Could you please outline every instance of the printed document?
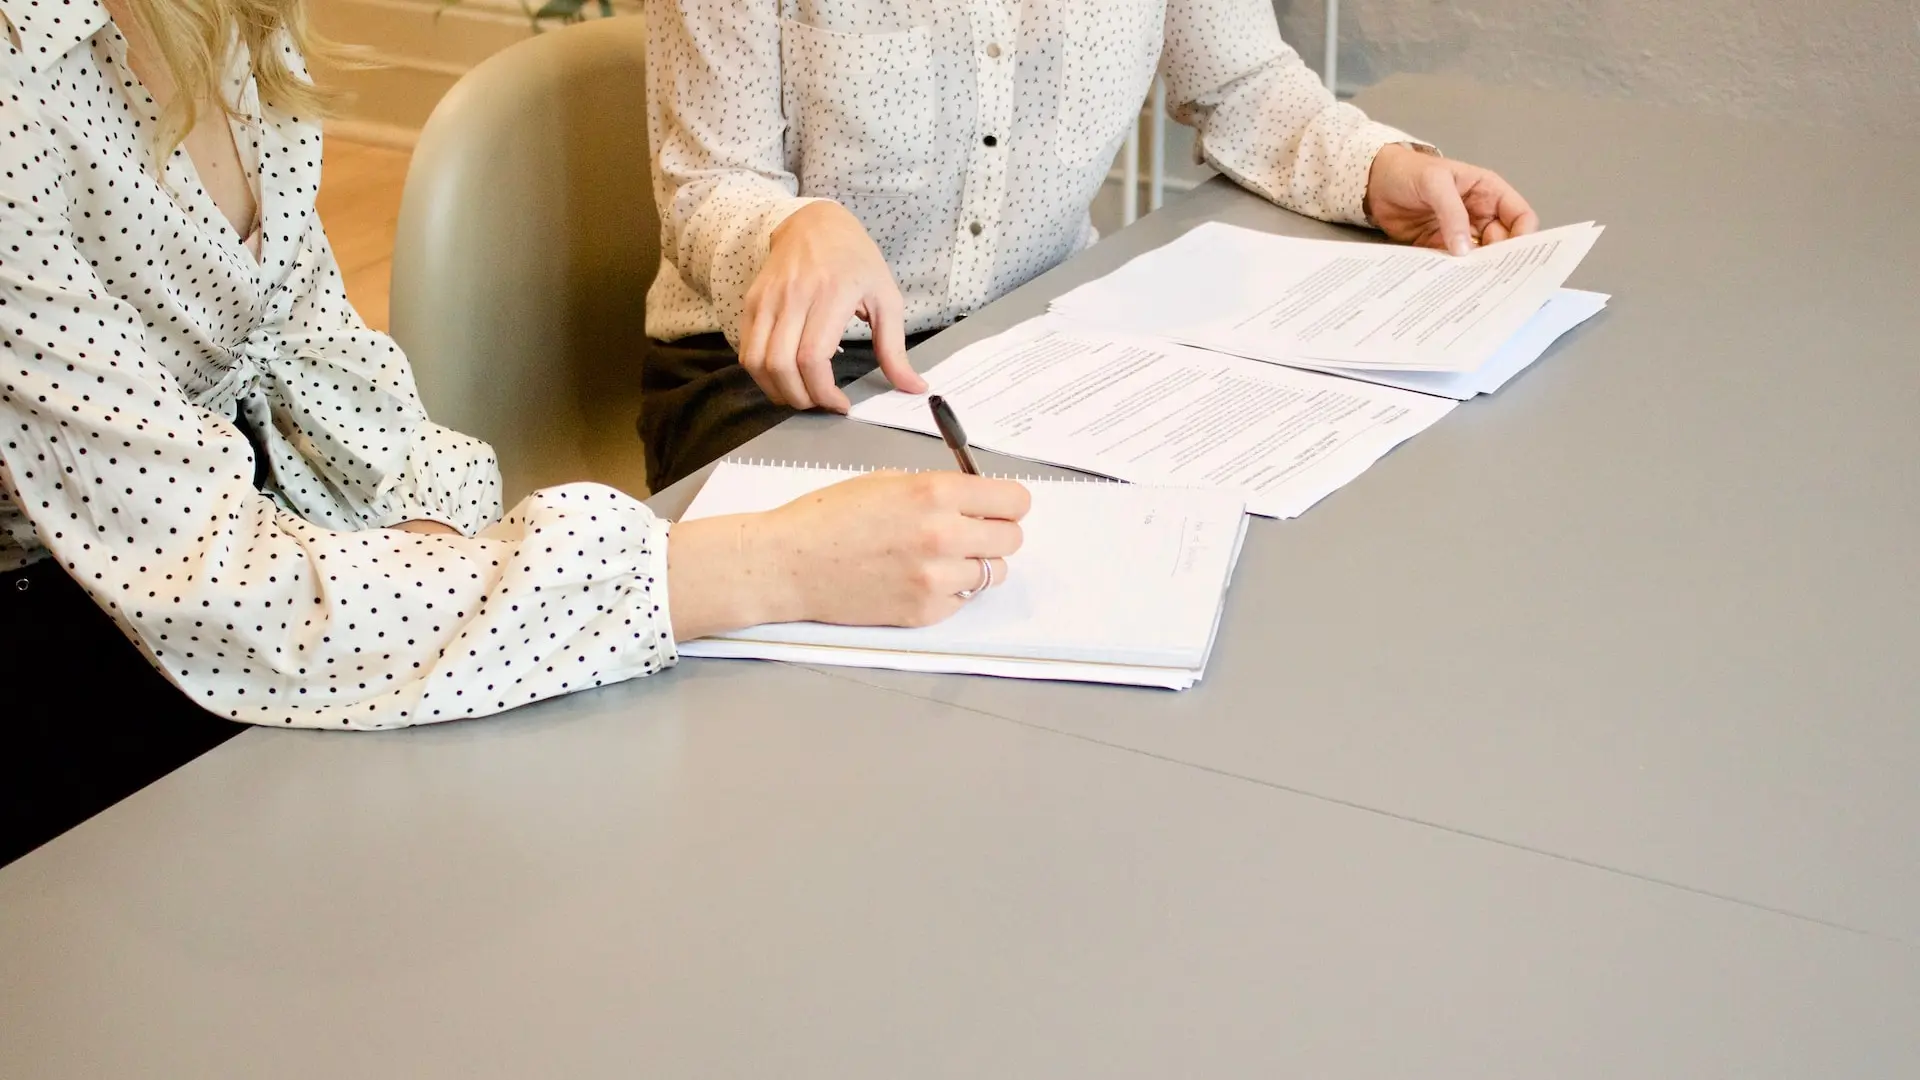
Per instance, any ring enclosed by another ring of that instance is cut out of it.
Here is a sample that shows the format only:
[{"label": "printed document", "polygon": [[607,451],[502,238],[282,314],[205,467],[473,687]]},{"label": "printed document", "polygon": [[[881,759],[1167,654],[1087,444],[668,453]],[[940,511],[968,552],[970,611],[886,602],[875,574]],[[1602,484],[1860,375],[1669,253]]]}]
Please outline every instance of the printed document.
[{"label": "printed document", "polygon": [[1495,392],[1541,357],[1558,338],[1603,310],[1610,299],[1607,294],[1562,288],[1511,338],[1499,347],[1485,363],[1472,372],[1401,371],[1388,369],[1365,369],[1299,364],[1294,365],[1380,384],[1462,400]]},{"label": "printed document", "polygon": [[1084,326],[1161,338],[1275,363],[1368,370],[1471,372],[1480,368],[1542,308],[1590,250],[1602,229],[1591,223],[1566,226],[1492,244],[1463,257],[1399,245],[1290,238],[1219,223],[1208,223],[1053,301],[1052,310]]},{"label": "printed document", "polygon": [[[957,352],[924,374],[932,390],[952,403],[974,444],[997,452],[1144,484],[1233,490],[1243,494],[1250,512],[1277,518],[1293,518],[1359,475],[1391,449],[1439,420],[1457,404],[1443,398],[1146,338],[1089,333],[1055,316],[1044,316]],[[855,405],[849,414],[856,420],[935,435],[925,397],[892,390]]]}]

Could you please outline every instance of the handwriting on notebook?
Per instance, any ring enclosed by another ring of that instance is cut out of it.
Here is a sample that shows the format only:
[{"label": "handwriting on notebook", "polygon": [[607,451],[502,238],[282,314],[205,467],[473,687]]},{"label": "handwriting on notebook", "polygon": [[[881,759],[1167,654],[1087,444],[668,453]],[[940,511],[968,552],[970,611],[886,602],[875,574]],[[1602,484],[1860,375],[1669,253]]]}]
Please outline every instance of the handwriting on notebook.
[{"label": "handwriting on notebook", "polygon": [[[943,623],[923,628],[867,628],[796,624],[759,627],[681,645],[683,655],[760,659],[1186,688],[1202,675],[1245,527],[1245,502],[1234,492],[1147,487],[1107,482],[1029,480],[1033,506],[1023,523],[1024,545],[1010,560],[1007,583],[984,592]],[[686,513],[691,518],[769,509],[849,476],[845,470],[725,462],[715,470]]]}]

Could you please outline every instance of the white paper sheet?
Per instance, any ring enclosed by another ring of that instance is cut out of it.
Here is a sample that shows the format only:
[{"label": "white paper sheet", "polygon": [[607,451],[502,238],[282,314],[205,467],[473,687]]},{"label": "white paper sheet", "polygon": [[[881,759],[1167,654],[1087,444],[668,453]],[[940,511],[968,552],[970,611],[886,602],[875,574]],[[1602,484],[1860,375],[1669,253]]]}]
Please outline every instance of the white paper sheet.
[{"label": "white paper sheet", "polygon": [[[1252,513],[1284,519],[1298,515],[1366,470],[1393,447],[1437,421],[1456,405],[1451,400],[1149,339],[1086,333],[1053,316],[1043,316],[957,353],[924,374],[933,391],[949,399],[975,445],[1003,453],[1145,484],[1225,489],[1242,492]],[[857,420],[935,435],[925,397],[894,391],[858,403],[849,414]]]},{"label": "white paper sheet", "polygon": [[1131,685],[1172,690],[1187,690],[1202,677],[1202,671],[1196,669],[961,656],[951,654],[844,648],[711,638],[682,643],[681,655],[709,658],[765,660],[799,664],[867,668],[941,674],[972,674],[1008,678]]},{"label": "white paper sheet", "polygon": [[1558,338],[1603,310],[1610,298],[1605,294],[1564,288],[1557,291],[1528,322],[1481,367],[1471,372],[1396,371],[1380,369],[1318,368],[1305,364],[1295,365],[1370,382],[1462,400],[1495,392],[1541,357]]},{"label": "white paper sheet", "polygon": [[1480,368],[1534,316],[1580,262],[1602,231],[1591,223],[1566,226],[1491,245],[1462,258],[1406,246],[1282,237],[1219,223],[1205,223],[1169,244],[1133,259],[1117,271],[1056,298],[1051,308],[1082,325],[1173,340],[1275,363],[1414,371],[1470,372]]}]

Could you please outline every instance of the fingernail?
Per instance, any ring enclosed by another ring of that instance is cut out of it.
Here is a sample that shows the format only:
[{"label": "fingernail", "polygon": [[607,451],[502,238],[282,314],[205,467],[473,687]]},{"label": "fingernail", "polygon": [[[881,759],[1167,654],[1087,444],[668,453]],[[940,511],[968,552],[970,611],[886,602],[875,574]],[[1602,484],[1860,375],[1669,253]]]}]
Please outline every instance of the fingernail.
[{"label": "fingernail", "polygon": [[1455,236],[1448,241],[1449,252],[1455,256],[1464,256],[1470,253],[1472,248],[1465,237]]}]

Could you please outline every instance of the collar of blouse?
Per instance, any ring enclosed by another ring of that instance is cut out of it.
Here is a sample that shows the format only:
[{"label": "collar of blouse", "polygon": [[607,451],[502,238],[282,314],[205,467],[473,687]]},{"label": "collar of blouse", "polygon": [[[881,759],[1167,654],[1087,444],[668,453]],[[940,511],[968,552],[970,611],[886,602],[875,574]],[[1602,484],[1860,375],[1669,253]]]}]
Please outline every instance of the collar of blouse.
[{"label": "collar of blouse", "polygon": [[53,66],[70,51],[89,38],[111,20],[100,0],[67,0],[63,2],[27,0],[0,0],[0,11],[13,26],[21,55],[29,70],[36,75]]}]

